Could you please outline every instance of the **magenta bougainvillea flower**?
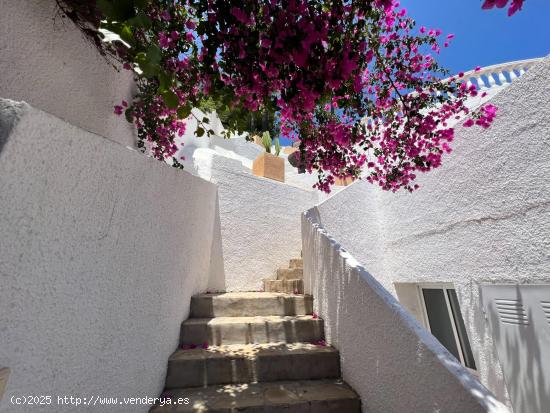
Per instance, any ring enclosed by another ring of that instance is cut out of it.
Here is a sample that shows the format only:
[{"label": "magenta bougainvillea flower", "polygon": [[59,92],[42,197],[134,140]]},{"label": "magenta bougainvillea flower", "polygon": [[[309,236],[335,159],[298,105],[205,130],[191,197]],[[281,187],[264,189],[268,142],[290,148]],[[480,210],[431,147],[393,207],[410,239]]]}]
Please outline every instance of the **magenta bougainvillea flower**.
[{"label": "magenta bougainvillea flower", "polygon": [[[123,114],[138,128],[139,145],[160,161],[168,159],[179,168],[175,138],[185,132],[187,118],[196,116],[190,110],[209,98],[220,108],[252,112],[272,110],[276,112],[282,135],[299,142],[298,159],[307,171],[318,175],[317,189],[328,192],[337,179],[362,177],[386,190],[395,191],[402,188],[411,191],[419,187],[415,182],[418,173],[429,171],[440,166],[444,156],[452,151],[456,121],[465,117],[467,126],[487,127],[495,119],[496,109],[486,107],[473,112],[466,107],[465,101],[479,92],[461,75],[452,77],[436,63],[441,47],[449,47],[455,36],[434,28],[418,28],[396,0],[366,0],[350,2],[318,0],[199,0],[191,2],[153,0],[132,12],[137,17],[126,22],[134,28],[123,32],[119,21],[106,20],[107,29],[118,30],[129,46],[118,51],[127,68],[137,73],[139,92],[130,106],[116,105],[114,113]],[[195,118],[198,125],[197,137],[214,133],[205,120]],[[228,132],[245,131],[247,127],[238,119],[225,125]],[[507,2],[497,0],[484,3],[483,8],[500,7]],[[514,0],[511,7],[520,8],[523,2]]]},{"label": "magenta bougainvillea flower", "polygon": [[[500,8],[504,8],[511,0],[485,0],[482,6],[483,9],[491,9],[495,7]],[[521,10],[524,2],[524,0],[512,0],[510,6],[508,10],[508,15],[511,16],[517,12],[517,11]]]}]

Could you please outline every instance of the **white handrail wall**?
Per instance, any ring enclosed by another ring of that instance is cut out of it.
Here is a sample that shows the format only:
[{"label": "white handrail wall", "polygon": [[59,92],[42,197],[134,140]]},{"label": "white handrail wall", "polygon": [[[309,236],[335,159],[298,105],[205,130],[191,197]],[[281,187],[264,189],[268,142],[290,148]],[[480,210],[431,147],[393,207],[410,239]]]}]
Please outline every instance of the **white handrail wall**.
[{"label": "white handrail wall", "polygon": [[[157,397],[163,389],[166,373],[166,360],[178,345],[180,324],[188,316],[191,296],[206,289],[208,284],[223,284],[223,274],[213,272],[213,265],[221,259],[220,229],[216,186],[190,174],[148,158],[115,142],[85,131],[26,104],[0,99],[0,332],[0,366],[10,368],[11,372],[0,412],[90,411],[96,412],[113,411],[100,406],[86,408],[57,404],[57,396],[90,397]],[[53,395],[52,405],[25,407],[10,403],[11,396]],[[120,405],[115,412],[146,413],[151,405],[128,405]]]},{"label": "white handrail wall", "polygon": [[478,70],[472,70],[465,73],[464,74],[463,78],[470,82],[475,83],[481,90],[490,88],[496,86],[500,86],[511,83],[522,75],[532,67],[543,60],[543,58],[536,58],[532,59],[529,59],[504,63],[485,67]]},{"label": "white handrail wall", "polygon": [[328,342],[340,350],[343,377],[361,396],[364,411],[371,413],[450,412],[476,413],[481,412],[509,412],[502,404],[464,368],[460,365],[454,357],[405,310],[393,296],[325,231],[318,220],[318,212],[316,206],[302,215],[302,227],[304,262],[304,278],[306,289],[314,295],[316,310],[325,321],[325,330]]},{"label": "white handrail wall", "polygon": [[[508,403],[509,398],[492,336],[484,317],[480,296],[480,284],[548,283],[548,236],[550,225],[550,150],[550,125],[548,121],[550,114],[550,57],[547,57],[490,101],[499,108],[494,124],[488,130],[458,127],[453,153],[446,158],[442,167],[419,177],[420,190],[413,193],[389,193],[360,180],[316,207],[323,225],[346,249],[352,253],[387,290],[398,298],[396,284],[444,283],[453,285],[457,293],[480,380],[502,401]],[[407,307],[413,311],[417,304],[409,302]],[[533,352],[533,363],[537,362],[537,354]]]}]

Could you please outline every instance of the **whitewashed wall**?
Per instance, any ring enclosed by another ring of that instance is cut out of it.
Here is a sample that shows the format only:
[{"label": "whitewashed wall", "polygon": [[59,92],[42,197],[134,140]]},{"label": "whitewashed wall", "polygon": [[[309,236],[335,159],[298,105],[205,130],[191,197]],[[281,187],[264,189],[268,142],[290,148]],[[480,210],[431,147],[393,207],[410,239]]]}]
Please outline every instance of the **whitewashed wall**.
[{"label": "whitewashed wall", "polygon": [[[218,186],[221,234],[223,249],[223,261],[224,281],[223,285],[210,284],[210,288],[215,290],[242,291],[260,290],[263,286],[262,279],[273,278],[278,267],[288,267],[288,259],[300,257],[302,247],[300,218],[302,212],[309,208],[317,202],[317,193],[300,189],[272,180],[252,175],[239,161],[207,152],[201,162],[207,163],[211,181]],[[201,153],[200,149],[194,153]]]},{"label": "whitewashed wall", "polygon": [[385,193],[364,182],[356,183],[319,206],[318,211],[322,225],[387,289],[395,295],[394,282],[451,282],[456,287],[481,380],[502,401],[508,400],[502,373],[481,308],[479,285],[483,283],[549,283],[550,278],[550,60],[548,57],[495,97],[492,103],[499,107],[498,116],[489,130],[459,128],[452,154],[445,157],[442,167],[419,178],[421,189],[414,193]]},{"label": "whitewashed wall", "polygon": [[27,102],[35,107],[53,114],[81,128],[110,138],[124,145],[134,146],[134,132],[131,125],[113,113],[113,106],[131,98],[134,87],[132,76],[128,71],[117,72],[84,37],[72,22],[61,15],[54,0],[0,0],[0,97]]},{"label": "whitewashed wall", "polygon": [[[22,103],[0,100],[0,365],[12,369],[0,412],[84,411],[83,406],[17,407],[10,404],[11,396],[29,395],[131,397],[157,397],[163,388],[168,357],[177,348],[180,323],[188,316],[191,295],[221,281],[209,278],[209,274],[221,275],[218,258],[221,250],[217,212],[217,191],[215,185],[146,157],[121,145],[73,126],[53,116]],[[117,412],[148,412],[148,406],[118,406]],[[86,407],[88,412],[106,412],[105,407]]]},{"label": "whitewashed wall", "polygon": [[320,224],[317,208],[313,208],[302,216],[302,228],[304,247],[304,278],[306,290],[315,296],[314,307],[324,320],[327,341],[340,351],[343,378],[359,393],[363,403],[363,411],[374,413],[444,412],[448,413],[479,412],[504,413],[509,411],[484,387],[432,336],[423,328],[371,274],[367,269],[359,264]]},{"label": "whitewashed wall", "polygon": [[[54,0],[0,0],[0,97],[24,101],[86,130],[105,136],[126,146],[134,147],[134,131],[126,121],[113,113],[113,106],[123,99],[130,100],[134,87],[131,74],[127,71],[117,72],[83,36],[71,22],[60,14]],[[217,173],[208,172],[203,178],[215,181],[220,188],[221,222],[223,226],[224,248],[213,257],[213,271],[218,275],[208,288],[236,290],[245,289],[261,289],[261,279],[272,277],[277,267],[286,264],[291,256],[299,256],[301,248],[300,227],[300,214],[318,201],[312,190],[306,190],[254,177],[239,164],[227,168],[227,164]],[[218,155],[210,153],[210,159],[218,159],[220,155],[236,158],[251,169],[252,161],[263,149],[242,139],[226,141],[219,137],[211,139],[193,137],[196,123],[191,117],[186,134],[188,141],[180,153],[188,158],[185,164],[187,171],[196,174],[192,158],[196,148],[209,148]],[[218,120],[214,119],[214,130],[223,129]],[[304,187],[310,189],[311,185],[308,180]],[[221,244],[222,232],[218,236]]]}]

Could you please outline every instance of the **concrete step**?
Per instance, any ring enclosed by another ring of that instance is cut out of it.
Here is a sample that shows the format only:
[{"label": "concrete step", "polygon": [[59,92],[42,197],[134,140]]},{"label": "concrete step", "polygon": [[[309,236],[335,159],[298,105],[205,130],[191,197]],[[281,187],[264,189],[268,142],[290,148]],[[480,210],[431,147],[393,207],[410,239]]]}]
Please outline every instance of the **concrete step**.
[{"label": "concrete step", "polygon": [[[340,380],[326,380],[257,383],[253,384],[210,386],[206,388],[186,388],[167,391],[164,396],[170,399],[172,405],[156,406],[151,409],[151,413],[196,413],[200,412],[217,413],[228,413],[232,412],[247,413],[275,413],[279,412],[290,413],[361,413],[361,403],[357,394],[347,385]],[[180,400],[181,404],[175,405]]]},{"label": "concrete step", "polygon": [[337,350],[331,347],[307,343],[271,343],[265,344],[211,346],[206,349],[199,348],[193,349],[178,350],[169,358],[166,385],[167,389],[243,383],[292,380],[308,380],[334,378],[340,377],[339,354]]},{"label": "concrete step", "polygon": [[240,344],[283,342],[289,343],[300,342],[315,342],[324,339],[324,325],[322,320],[309,315],[303,316],[273,316],[251,317],[226,317],[204,318],[191,318],[181,324],[180,344],[195,344],[208,343],[209,345]]},{"label": "concrete step", "polygon": [[304,285],[302,279],[285,280],[281,280],[265,279],[264,282],[264,291],[269,292],[277,292],[291,294],[304,294]]},{"label": "concrete step", "polygon": [[191,302],[191,313],[190,317],[195,318],[230,317],[255,316],[286,316],[311,314],[313,310],[313,301],[312,296],[295,295],[280,293],[244,292],[236,292],[232,293],[220,293],[202,294],[192,297]]},{"label": "concrete step", "polygon": [[277,279],[280,280],[286,280],[303,279],[303,268],[291,268],[287,269],[278,269],[277,272]]},{"label": "concrete step", "polygon": [[303,268],[303,259],[301,258],[297,258],[295,259],[291,259],[289,262],[289,268]]}]

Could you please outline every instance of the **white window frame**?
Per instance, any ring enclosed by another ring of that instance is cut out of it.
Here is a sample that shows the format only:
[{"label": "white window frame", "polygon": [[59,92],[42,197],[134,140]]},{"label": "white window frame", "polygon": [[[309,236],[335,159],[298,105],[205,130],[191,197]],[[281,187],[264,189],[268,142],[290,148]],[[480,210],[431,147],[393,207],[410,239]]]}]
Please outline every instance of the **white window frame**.
[{"label": "white window frame", "polygon": [[472,373],[477,376],[477,371],[466,366],[464,358],[464,350],[462,347],[449,298],[447,290],[456,290],[452,283],[418,283],[417,288],[418,296],[421,304],[423,321],[426,329],[432,333],[423,292],[422,289],[438,289],[443,290],[449,318],[450,319],[453,332],[460,359],[460,363]]}]

